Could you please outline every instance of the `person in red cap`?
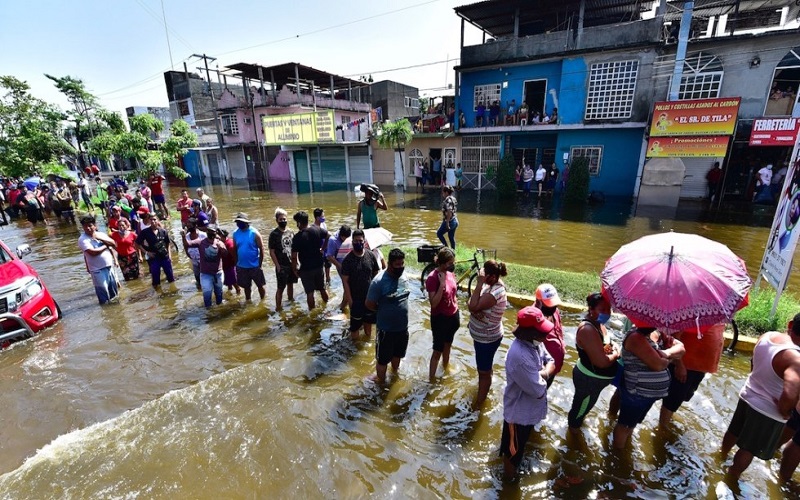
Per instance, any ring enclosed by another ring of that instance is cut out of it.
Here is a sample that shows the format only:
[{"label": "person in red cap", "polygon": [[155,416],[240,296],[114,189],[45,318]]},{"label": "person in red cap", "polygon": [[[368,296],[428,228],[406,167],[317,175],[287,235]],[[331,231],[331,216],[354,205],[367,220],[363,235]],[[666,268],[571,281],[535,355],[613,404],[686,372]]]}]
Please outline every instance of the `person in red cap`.
[{"label": "person in red cap", "polygon": [[558,306],[562,304],[561,300],[555,287],[551,284],[547,283],[543,283],[537,287],[535,294],[536,299],[534,305],[541,310],[545,317],[554,324],[554,328],[549,332],[544,342],[545,347],[552,357],[555,363],[555,369],[551,376],[547,381],[548,389],[555,377],[562,369],[565,355],[565,346],[562,325]]},{"label": "person in red cap", "polygon": [[512,332],[515,337],[506,355],[506,386],[504,394],[504,416],[500,453],[503,458],[505,479],[511,479],[515,477],[523,457],[525,445],[534,426],[545,418],[547,411],[547,379],[554,373],[555,367],[554,361],[542,343],[555,325],[543,315],[541,310],[532,305],[518,311],[516,328]]}]

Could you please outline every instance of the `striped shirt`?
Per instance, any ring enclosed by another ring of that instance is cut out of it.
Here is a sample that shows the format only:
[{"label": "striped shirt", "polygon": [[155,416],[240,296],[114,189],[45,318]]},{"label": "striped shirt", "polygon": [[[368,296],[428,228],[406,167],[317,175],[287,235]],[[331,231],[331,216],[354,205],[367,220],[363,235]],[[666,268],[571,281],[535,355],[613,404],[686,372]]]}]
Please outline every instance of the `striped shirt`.
[{"label": "striped shirt", "polygon": [[[625,348],[625,343],[623,340],[622,356],[624,368],[624,373],[625,389],[630,393],[645,398],[659,399],[668,395],[671,377],[668,369],[657,371],[653,371],[639,358]],[[654,350],[659,350],[659,346],[647,335],[647,341]],[[626,338],[631,335],[642,335],[634,330],[627,334]]]},{"label": "striped shirt", "polygon": [[484,284],[481,291],[481,296],[489,293],[496,298],[496,304],[488,309],[483,311],[484,315],[481,319],[477,318],[474,314],[470,316],[468,327],[473,340],[480,343],[492,343],[502,338],[503,334],[502,321],[505,310],[507,307],[507,300],[505,286],[501,281],[491,286]]}]

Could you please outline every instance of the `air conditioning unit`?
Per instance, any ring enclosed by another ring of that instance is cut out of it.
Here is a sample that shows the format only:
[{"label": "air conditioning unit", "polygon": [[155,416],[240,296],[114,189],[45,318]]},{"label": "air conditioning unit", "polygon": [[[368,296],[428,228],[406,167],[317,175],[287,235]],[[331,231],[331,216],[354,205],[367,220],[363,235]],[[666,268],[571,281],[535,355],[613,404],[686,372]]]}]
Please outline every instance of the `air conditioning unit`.
[{"label": "air conditioning unit", "polygon": [[252,119],[248,117],[244,117],[243,121],[244,121],[245,124],[249,124],[252,123]]}]

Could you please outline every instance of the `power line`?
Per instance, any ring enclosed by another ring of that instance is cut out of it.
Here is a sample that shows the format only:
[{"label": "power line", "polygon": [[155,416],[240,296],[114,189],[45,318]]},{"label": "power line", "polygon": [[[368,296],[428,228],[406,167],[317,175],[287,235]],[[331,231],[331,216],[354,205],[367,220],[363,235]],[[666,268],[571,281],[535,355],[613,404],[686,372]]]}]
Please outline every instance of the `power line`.
[{"label": "power line", "polygon": [[160,17],[149,7],[140,0],[135,0],[135,2],[141,6],[155,21],[157,21],[159,25],[163,24],[174,36],[190,50],[194,50],[190,43],[172,28],[167,25],[166,20]]},{"label": "power line", "polygon": [[378,74],[397,71],[441,64],[458,61],[461,60],[458,58],[452,58],[443,60],[413,65],[401,67],[380,70],[374,71],[368,71],[349,74],[344,76],[348,77],[361,75],[372,74]]}]

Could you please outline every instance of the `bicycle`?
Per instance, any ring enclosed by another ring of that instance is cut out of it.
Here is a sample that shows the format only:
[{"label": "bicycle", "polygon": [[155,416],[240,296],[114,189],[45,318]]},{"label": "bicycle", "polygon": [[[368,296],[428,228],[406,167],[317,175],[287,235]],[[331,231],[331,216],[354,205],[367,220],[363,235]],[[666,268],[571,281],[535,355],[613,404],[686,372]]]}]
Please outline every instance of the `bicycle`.
[{"label": "bicycle", "polygon": [[[497,250],[476,249],[471,259],[461,260],[457,260],[453,263],[458,267],[463,264],[470,263],[469,267],[457,278],[457,288],[468,276],[467,295],[471,295],[479,271],[484,263],[487,259],[486,255],[489,254],[491,259],[496,259]],[[418,262],[429,262],[424,268],[420,277],[421,284],[421,288],[425,289],[425,281],[429,274],[437,267],[436,263],[432,261],[435,254],[442,246],[425,246],[423,251],[418,248]],[[431,255],[430,250],[436,249]],[[482,259],[477,258],[480,255]]]}]

